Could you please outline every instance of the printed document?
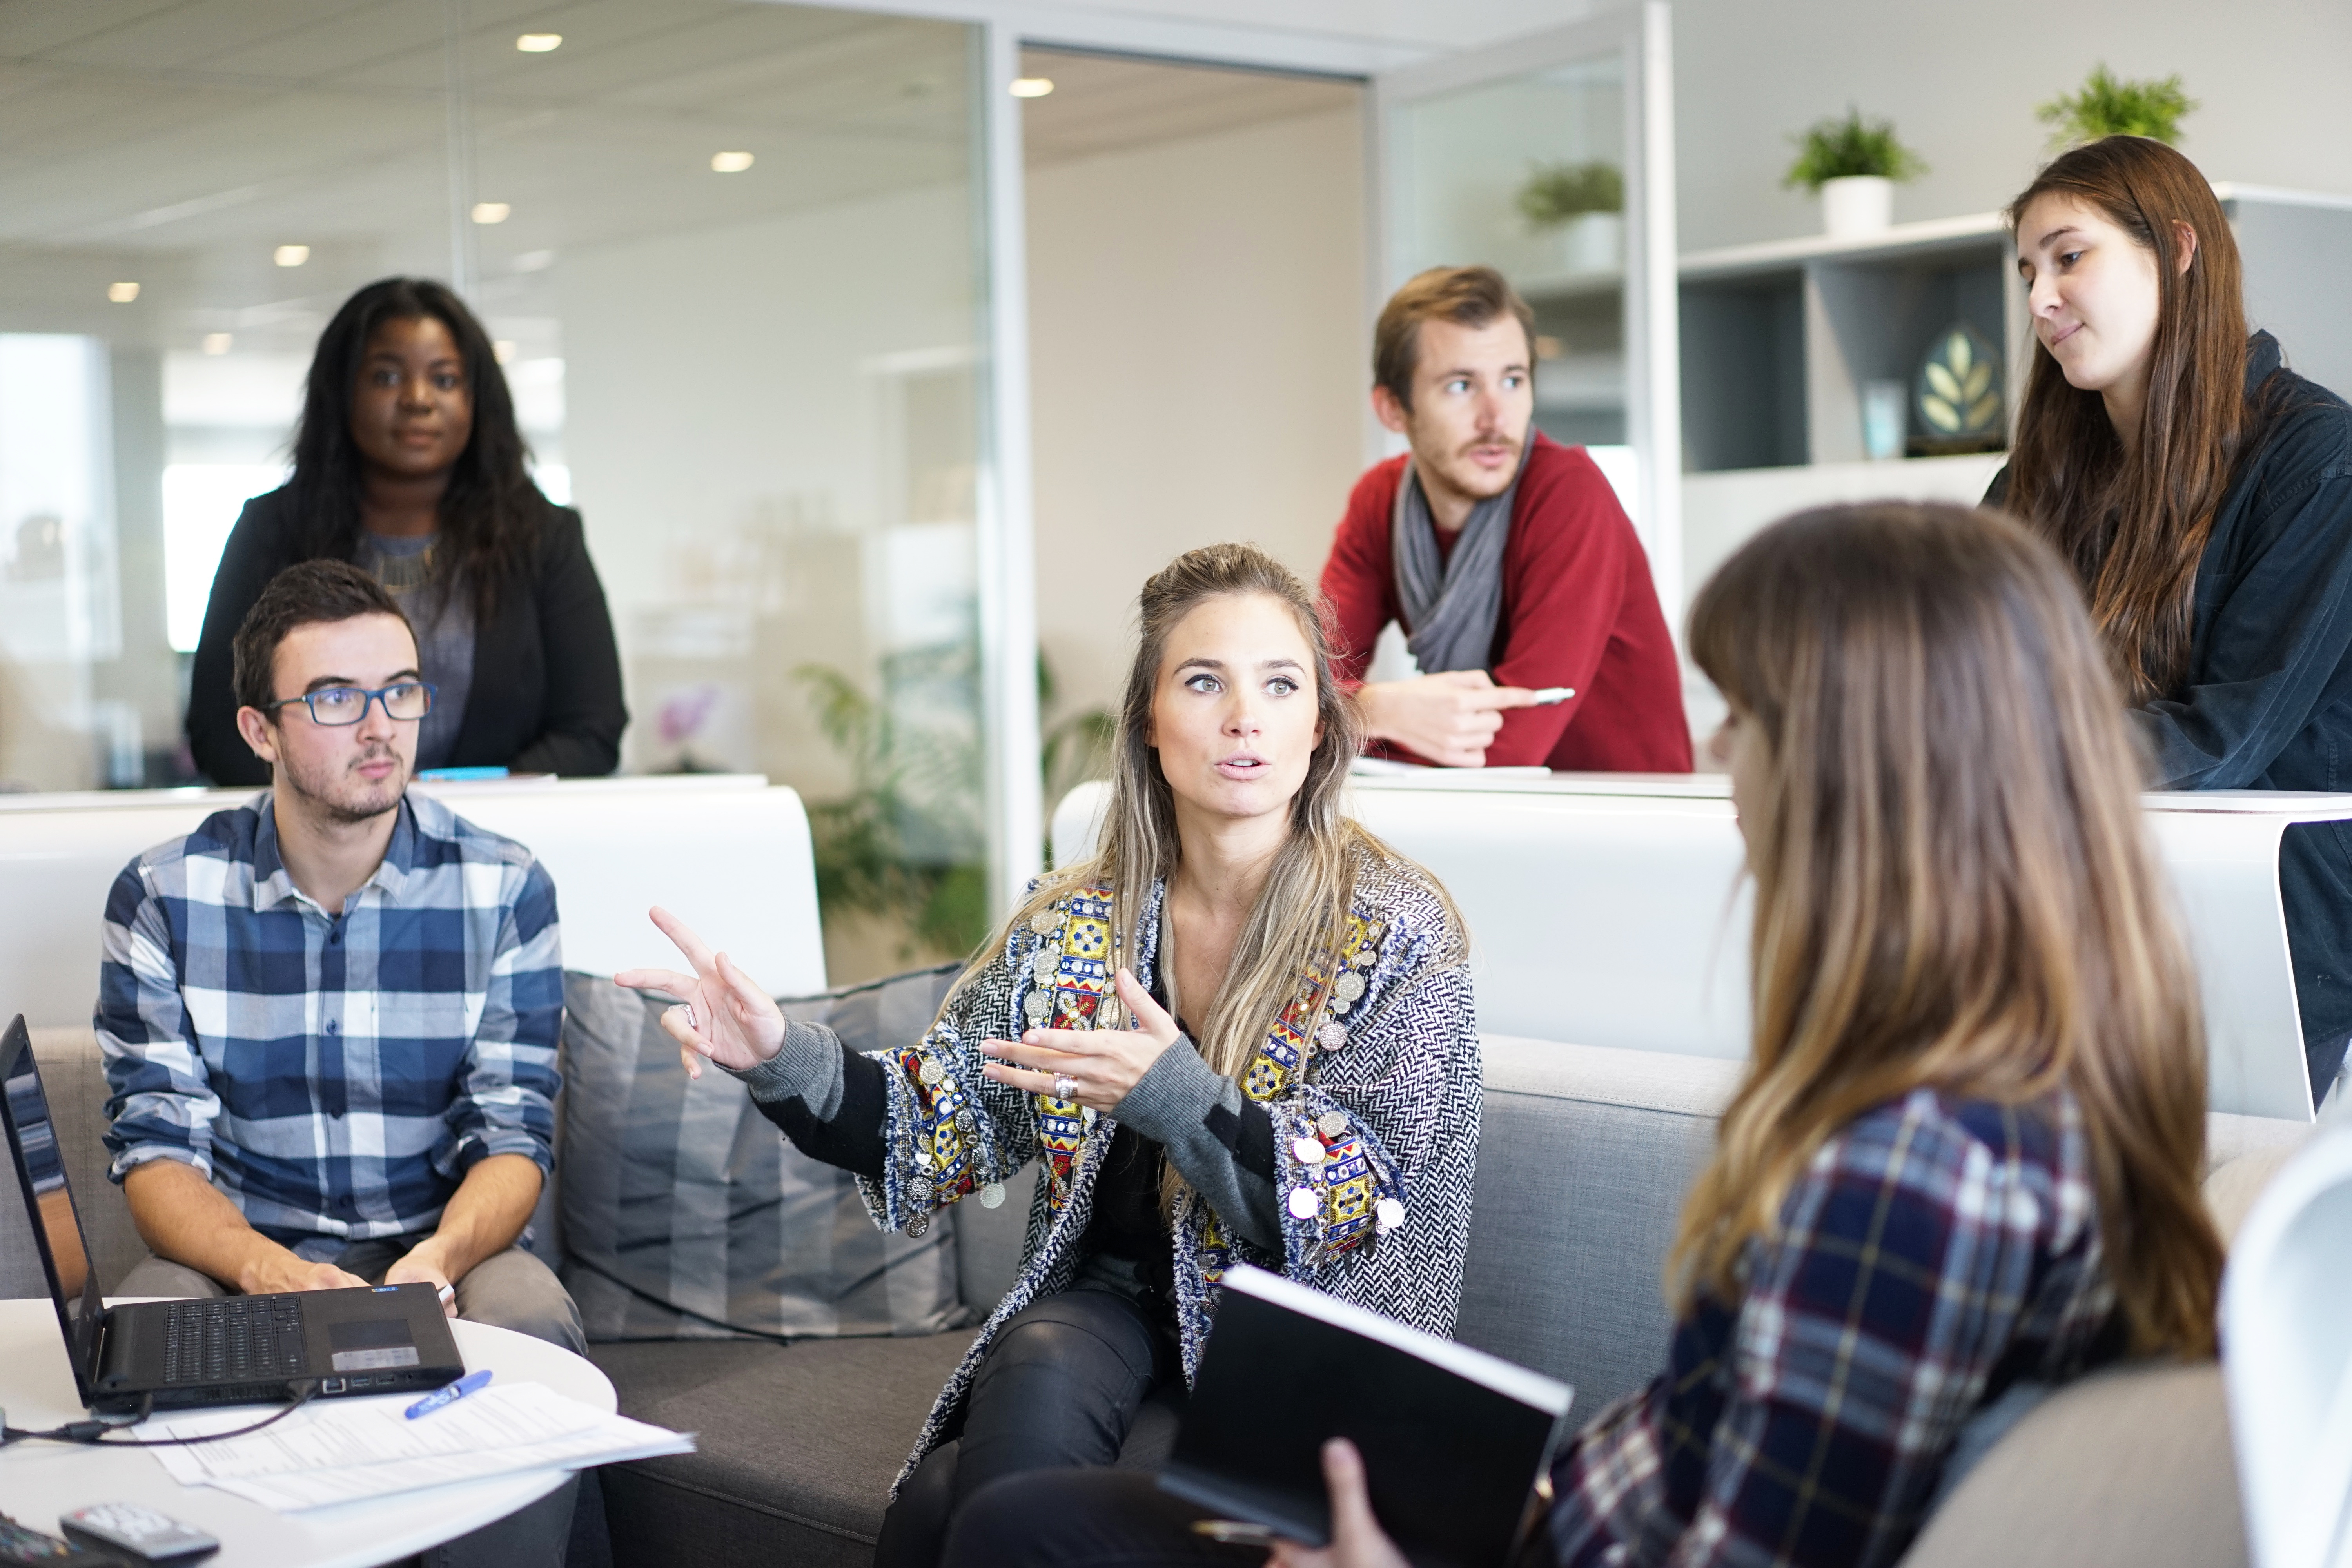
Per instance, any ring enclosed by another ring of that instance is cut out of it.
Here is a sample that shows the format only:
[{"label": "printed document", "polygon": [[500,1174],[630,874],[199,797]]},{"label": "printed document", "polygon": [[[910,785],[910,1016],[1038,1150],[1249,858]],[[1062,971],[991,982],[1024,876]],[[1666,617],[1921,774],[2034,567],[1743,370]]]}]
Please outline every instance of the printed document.
[{"label": "printed document", "polygon": [[[395,1494],[449,1482],[540,1468],[574,1469],[604,1463],[694,1451],[693,1436],[600,1411],[532,1382],[494,1385],[413,1421],[404,1413],[414,1395],[344,1400],[305,1407],[265,1430],[239,1437],[150,1450],[177,1481],[223,1489],[281,1512]],[[251,1423],[250,1410],[152,1419],[133,1429],[142,1437],[195,1436]]]}]

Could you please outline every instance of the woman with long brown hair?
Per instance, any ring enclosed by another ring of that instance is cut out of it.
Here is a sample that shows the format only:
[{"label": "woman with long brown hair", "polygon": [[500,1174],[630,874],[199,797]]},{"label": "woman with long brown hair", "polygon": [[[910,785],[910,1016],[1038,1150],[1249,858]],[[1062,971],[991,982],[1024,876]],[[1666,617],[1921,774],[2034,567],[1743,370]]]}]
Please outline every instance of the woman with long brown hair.
[{"label": "woman with long brown hair", "polygon": [[[2247,330],[2237,246],[2220,204],[2194,163],[2160,142],[2118,135],[2070,151],[2046,167],[2008,209],[2037,341],[2011,460],[1986,497],[2028,521],[2073,566],[2108,654],[2125,681],[2154,788],[2342,790],[2352,785],[2352,407],[2290,370],[2274,338]],[[2281,879],[2314,1102],[2325,1098],[2339,1074],[2352,1030],[2352,833],[2337,823],[2291,826],[2282,849]]]},{"label": "woman with long brown hair", "polygon": [[[1803,513],[1768,529],[1733,556],[1698,595],[1689,648],[1729,703],[1713,750],[1727,764],[1754,888],[1751,1061],[1683,1214],[1668,1271],[1676,1320],[1666,1371],[1587,1425],[1552,1471],[1552,1505],[1531,1556],[1556,1564],[1780,1563],[1824,1568],[1895,1563],[1920,1529],[1969,1421],[2126,1354],[2211,1356],[2221,1251],[2200,1199],[2206,1075],[2193,974],[2142,826],[2137,765],[2105,658],[2062,562],[2011,521],[1966,509],[1889,504]],[[1281,1549],[1293,1568],[1401,1568],[1346,1444],[1327,1452],[1336,1535],[1328,1552]]]},{"label": "woman with long brown hair", "polygon": [[962,1502],[992,1479],[1052,1470],[1059,1505],[1115,1461],[1139,1462],[1128,1439],[1146,1399],[1178,1402],[1195,1368],[1225,1268],[1244,1260],[1440,1334],[1458,1311],[1482,1094],[1463,924],[1441,887],[1348,816],[1340,795],[1360,738],[1352,700],[1336,682],[1318,606],[1293,574],[1252,547],[1224,544],[1187,552],[1146,583],[1117,742],[1111,805],[1096,854],[1040,881],[973,959],[923,1037],[871,1057],[851,1054],[824,1028],[785,1020],[769,996],[671,916],[654,913],[695,971],[629,970],[617,982],[681,998],[662,1018],[693,1072],[706,1058],[745,1079],[761,1107],[805,1153],[856,1173],[877,1223],[918,1237],[945,1206],[972,1197],[992,1208],[1032,1160],[1041,1163],[1020,1274],[940,1395],[895,1489],[877,1553],[881,1567],[932,1562]]}]

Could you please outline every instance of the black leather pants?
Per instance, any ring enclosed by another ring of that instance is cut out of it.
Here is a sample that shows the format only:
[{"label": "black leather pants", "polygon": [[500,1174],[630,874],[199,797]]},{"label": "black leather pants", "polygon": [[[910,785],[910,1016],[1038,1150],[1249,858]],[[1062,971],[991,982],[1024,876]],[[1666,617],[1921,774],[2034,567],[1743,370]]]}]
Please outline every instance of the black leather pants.
[{"label": "black leather pants", "polygon": [[935,1568],[952,1521],[969,1500],[989,1484],[1024,1472],[1109,1467],[1119,1460],[1149,1398],[1157,1391],[1181,1390],[1181,1360],[1171,1331],[1122,1294],[1082,1286],[1034,1303],[1012,1320],[997,1337],[971,1386],[961,1436],[933,1451],[908,1481],[886,1516],[876,1554],[876,1568]]}]

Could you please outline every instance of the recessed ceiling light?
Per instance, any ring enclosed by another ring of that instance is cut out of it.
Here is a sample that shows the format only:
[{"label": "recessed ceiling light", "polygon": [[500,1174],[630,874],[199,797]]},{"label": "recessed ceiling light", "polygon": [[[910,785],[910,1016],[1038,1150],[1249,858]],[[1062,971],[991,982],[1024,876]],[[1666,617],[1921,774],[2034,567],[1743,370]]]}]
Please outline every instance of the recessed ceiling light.
[{"label": "recessed ceiling light", "polygon": [[551,52],[558,48],[563,41],[562,35],[553,33],[526,33],[517,37],[516,47],[519,51],[529,53],[545,53]]},{"label": "recessed ceiling light", "polygon": [[496,340],[493,344],[495,360],[501,365],[510,363],[515,359],[518,350],[518,342],[514,340]]},{"label": "recessed ceiling light", "polygon": [[534,273],[549,268],[555,261],[555,253],[551,249],[541,249],[517,255],[511,261],[512,269],[518,273]]},{"label": "recessed ceiling light", "polygon": [[493,225],[504,222],[509,217],[511,211],[510,204],[497,202],[479,202],[472,206],[470,215],[473,222],[478,225]]},{"label": "recessed ceiling light", "polygon": [[1022,77],[1014,79],[1010,85],[1010,92],[1017,98],[1029,99],[1042,98],[1050,94],[1055,90],[1055,84],[1051,79],[1040,77]]},{"label": "recessed ceiling light", "polygon": [[714,154],[709,164],[713,171],[723,174],[740,173],[749,169],[754,163],[754,156],[751,152],[738,151],[726,151]]},{"label": "recessed ceiling light", "polygon": [[204,335],[202,342],[203,353],[214,356],[226,355],[233,344],[233,335],[227,332],[214,332]]},{"label": "recessed ceiling light", "polygon": [[310,250],[307,245],[280,245],[273,251],[273,262],[279,268],[298,268],[303,266],[310,258]]},{"label": "recessed ceiling light", "polygon": [[107,294],[110,300],[116,303],[131,303],[138,299],[142,287],[137,281],[118,281],[109,285]]}]

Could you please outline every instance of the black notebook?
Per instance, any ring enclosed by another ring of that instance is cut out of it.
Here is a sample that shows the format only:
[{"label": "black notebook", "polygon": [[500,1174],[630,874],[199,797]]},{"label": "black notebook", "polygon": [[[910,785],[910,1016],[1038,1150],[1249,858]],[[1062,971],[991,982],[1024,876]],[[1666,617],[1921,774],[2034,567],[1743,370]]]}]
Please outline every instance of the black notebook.
[{"label": "black notebook", "polygon": [[1172,1455],[1159,1481],[1163,1489],[1219,1516],[1265,1526],[1281,1536],[1317,1547],[1328,1542],[1329,1514],[1319,1449],[1328,1438],[1345,1436],[1363,1453],[1374,1511],[1408,1558],[1426,1568],[1498,1568],[1531,1519],[1533,1491],[1564,1433],[1573,1390],[1550,1377],[1402,1324],[1260,1269],[1239,1265],[1224,1274],[1223,1298]]}]

